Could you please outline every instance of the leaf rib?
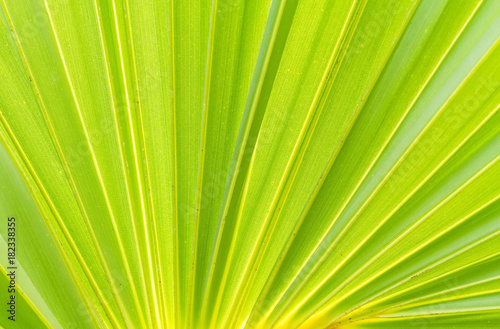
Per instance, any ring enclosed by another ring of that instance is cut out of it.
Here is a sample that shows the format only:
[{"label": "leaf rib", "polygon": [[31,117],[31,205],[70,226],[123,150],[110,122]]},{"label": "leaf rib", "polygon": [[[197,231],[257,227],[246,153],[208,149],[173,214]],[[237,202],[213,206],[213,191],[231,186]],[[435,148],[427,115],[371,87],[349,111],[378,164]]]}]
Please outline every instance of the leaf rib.
[{"label": "leaf rib", "polygon": [[[128,114],[131,135],[135,174],[137,178],[139,192],[141,217],[144,230],[145,245],[147,258],[147,270],[149,273],[143,275],[149,276],[151,289],[146,289],[148,297],[148,303],[153,305],[154,308],[149,311],[156,322],[152,322],[159,328],[161,328],[161,323],[159,305],[157,298],[156,278],[154,268],[154,262],[153,254],[157,249],[155,240],[148,223],[148,202],[144,200],[148,186],[148,182],[143,183],[144,175],[148,173],[147,166],[147,160],[142,166],[139,157],[140,152],[139,147],[145,150],[144,137],[144,133],[140,100],[137,82],[138,80],[133,43],[133,39],[131,31],[129,5],[128,0],[124,0],[124,6],[126,33],[127,38],[130,40],[128,48],[129,52],[131,69],[133,76],[131,77],[134,93],[136,100],[136,107],[138,114],[134,117],[139,123],[135,123],[130,102],[129,87],[130,82],[127,78],[126,70],[124,60],[123,42],[118,21],[118,15],[115,0],[113,0],[113,8],[115,19],[115,28],[119,36],[118,41],[119,52],[121,61],[122,73],[125,86]],[[153,227],[155,219],[153,216],[151,220]],[[141,256],[141,262],[143,261]]]},{"label": "leaf rib", "polygon": [[171,116],[170,120],[171,132],[171,148],[172,152],[171,156],[172,174],[172,200],[173,228],[174,232],[173,237],[173,267],[175,306],[175,327],[179,327],[180,323],[180,312],[179,269],[179,234],[177,229],[178,225],[178,209],[177,204],[178,200],[177,191],[178,187],[177,178],[178,171],[177,166],[177,157],[176,106],[176,93],[175,64],[174,29],[175,25],[174,16],[174,0],[170,0],[170,16],[169,14],[170,28],[169,38],[170,44],[170,59],[172,92],[171,99]]},{"label": "leaf rib", "polygon": [[58,51],[66,76],[75,104],[81,124],[91,156],[94,167],[99,181],[100,187],[102,190],[108,212],[109,212],[113,227],[117,240],[122,258],[124,263],[130,285],[136,298],[136,306],[142,319],[142,311],[138,302],[137,293],[134,280],[133,280],[127,258],[125,254],[124,246],[119,233],[115,217],[111,205],[105,184],[97,162],[94,149],[90,140],[89,133],[85,124],[79,104],[67,66],[57,34],[47,0],[44,0],[45,9],[46,9],[52,31],[57,45]]},{"label": "leaf rib", "polygon": [[[208,315],[206,309],[212,286],[213,276],[227,216],[238,201],[241,190],[241,185],[244,181],[249,166],[243,163],[244,156],[253,153],[254,147],[246,145],[250,134],[258,132],[266,106],[261,106],[261,112],[257,108],[262,95],[264,83],[273,81],[277,70],[277,63],[279,63],[288,34],[291,23],[297,4],[297,0],[273,0],[269,14],[254,73],[240,127],[226,185],[221,207],[208,273],[204,300],[202,304],[202,324],[204,324]],[[276,44],[280,44],[281,48],[274,49]],[[276,65],[270,69],[272,63]],[[289,16],[285,20],[283,16]]]},{"label": "leaf rib", "polygon": [[[210,92],[212,73],[213,50],[214,46],[215,31],[218,0],[213,0],[210,19],[210,24],[208,40],[208,47],[206,64],[204,88],[204,100],[202,112],[202,121],[200,147],[198,163],[198,168],[197,187],[195,199],[194,226],[193,225],[192,258],[191,264],[192,272],[196,270],[198,250],[198,240],[201,202],[202,200],[203,185],[206,143],[207,135],[208,113],[210,98]],[[190,280],[190,288],[188,300],[188,310],[189,310],[187,327],[191,328],[193,321],[194,311],[192,308],[193,302],[195,298],[195,285],[196,275],[192,274]]]}]

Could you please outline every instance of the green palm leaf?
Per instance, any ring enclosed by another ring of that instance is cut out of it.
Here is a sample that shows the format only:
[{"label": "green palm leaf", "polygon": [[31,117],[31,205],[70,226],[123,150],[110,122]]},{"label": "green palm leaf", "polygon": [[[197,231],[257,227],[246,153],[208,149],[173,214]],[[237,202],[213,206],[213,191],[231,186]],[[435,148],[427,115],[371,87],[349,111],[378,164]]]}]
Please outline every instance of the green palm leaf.
[{"label": "green palm leaf", "polygon": [[[15,296],[15,322],[6,311],[0,319],[2,328],[437,328],[496,328],[500,322],[500,177],[500,2],[496,0],[210,0],[192,1],[164,0],[2,0],[0,29],[0,141],[0,197],[2,261],[0,297],[4,306]],[[8,217],[16,220],[16,254],[13,264],[7,256],[9,243]],[[6,289],[15,282],[15,293]]]}]

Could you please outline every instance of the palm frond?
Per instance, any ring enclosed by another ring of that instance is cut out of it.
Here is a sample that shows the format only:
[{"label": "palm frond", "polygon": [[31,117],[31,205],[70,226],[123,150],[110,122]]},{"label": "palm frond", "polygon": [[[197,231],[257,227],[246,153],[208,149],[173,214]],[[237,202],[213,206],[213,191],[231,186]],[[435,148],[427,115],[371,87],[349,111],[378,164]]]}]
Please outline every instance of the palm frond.
[{"label": "palm frond", "polygon": [[0,316],[2,328],[405,328],[497,327],[500,322],[500,48],[500,2],[496,0],[211,0],[189,1],[167,0],[1,0],[0,45],[0,141],[0,183],[1,245],[7,255],[10,238],[6,219],[16,219],[16,253],[14,263],[2,255],[2,285],[9,287],[14,264],[16,293],[1,288],[2,304],[16,295],[16,321]]}]

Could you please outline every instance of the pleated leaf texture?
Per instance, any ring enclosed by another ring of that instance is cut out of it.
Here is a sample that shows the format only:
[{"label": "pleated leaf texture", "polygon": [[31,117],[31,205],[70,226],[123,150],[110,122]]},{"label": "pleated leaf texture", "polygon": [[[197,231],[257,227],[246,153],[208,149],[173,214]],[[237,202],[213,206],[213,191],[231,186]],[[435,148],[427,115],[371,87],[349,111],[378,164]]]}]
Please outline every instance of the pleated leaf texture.
[{"label": "pleated leaf texture", "polygon": [[[264,329],[271,328],[500,328],[500,57],[500,0],[1,0],[0,47],[0,183],[1,249],[0,326],[7,329],[76,328]],[[8,218],[16,219],[14,264],[7,256],[9,242]],[[15,321],[9,318],[9,285],[15,282]]]}]

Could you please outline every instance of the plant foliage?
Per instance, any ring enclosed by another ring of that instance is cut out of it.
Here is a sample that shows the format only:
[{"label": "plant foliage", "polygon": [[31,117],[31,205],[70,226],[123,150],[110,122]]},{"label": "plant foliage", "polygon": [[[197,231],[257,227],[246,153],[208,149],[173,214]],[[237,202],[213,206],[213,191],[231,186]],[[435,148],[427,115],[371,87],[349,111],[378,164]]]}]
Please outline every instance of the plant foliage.
[{"label": "plant foliage", "polygon": [[[16,321],[9,320],[3,310],[0,325],[6,328],[378,328],[499,328],[500,322],[500,4],[497,0],[0,0],[0,141],[0,175],[1,251],[8,250],[7,216],[17,218]],[[7,301],[9,263],[1,254],[1,304]]]}]

